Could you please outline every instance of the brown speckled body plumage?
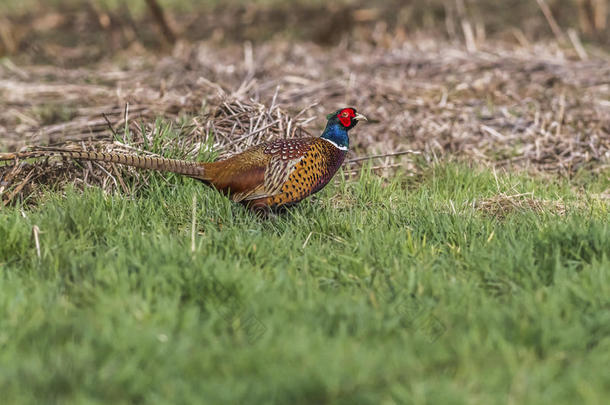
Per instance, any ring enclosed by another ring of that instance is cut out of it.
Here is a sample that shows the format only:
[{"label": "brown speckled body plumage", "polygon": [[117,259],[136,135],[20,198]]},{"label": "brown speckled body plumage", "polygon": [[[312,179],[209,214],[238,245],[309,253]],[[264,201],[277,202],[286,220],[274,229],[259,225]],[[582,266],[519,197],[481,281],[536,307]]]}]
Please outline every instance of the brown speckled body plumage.
[{"label": "brown speckled body plumage", "polygon": [[267,206],[273,209],[279,207],[296,203],[320,190],[330,181],[341,165],[347,152],[339,149],[329,142],[321,138],[307,138],[293,141],[276,141],[265,147],[264,152],[271,155],[268,177],[270,181],[266,182],[269,189],[272,193],[268,196],[251,200],[249,204],[254,207],[259,206]]},{"label": "brown speckled body plumage", "polygon": [[234,201],[243,203],[252,208],[268,207],[274,209],[296,203],[324,187],[340,167],[347,153],[322,138],[302,138],[296,139],[276,140],[256,146],[225,160],[204,165],[205,169],[204,181],[227,195]]},{"label": "brown speckled body plumage", "polygon": [[[321,136],[320,138],[279,139],[255,146],[221,161],[206,163],[200,163],[169,159],[117,153],[106,153],[47,148],[25,152],[0,154],[0,160],[23,159],[55,155],[69,158],[116,163],[146,169],[172,172],[182,174],[198,179],[224,193],[232,200],[257,210],[276,209],[294,204],[322,189],[331,179],[343,163],[348,147],[340,145]],[[343,125],[342,130],[347,140],[347,130],[355,125],[355,120],[365,117],[356,114],[355,109],[347,108],[329,116],[329,125]]]}]

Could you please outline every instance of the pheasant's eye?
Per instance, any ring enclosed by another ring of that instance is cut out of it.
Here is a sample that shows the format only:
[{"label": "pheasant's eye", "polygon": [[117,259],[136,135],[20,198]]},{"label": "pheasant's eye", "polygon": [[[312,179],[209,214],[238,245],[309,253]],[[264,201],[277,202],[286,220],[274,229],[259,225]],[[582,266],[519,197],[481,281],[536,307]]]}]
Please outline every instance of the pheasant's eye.
[{"label": "pheasant's eye", "polygon": [[346,111],[343,111],[341,115],[343,116],[341,117],[348,117],[349,115],[350,114]]}]

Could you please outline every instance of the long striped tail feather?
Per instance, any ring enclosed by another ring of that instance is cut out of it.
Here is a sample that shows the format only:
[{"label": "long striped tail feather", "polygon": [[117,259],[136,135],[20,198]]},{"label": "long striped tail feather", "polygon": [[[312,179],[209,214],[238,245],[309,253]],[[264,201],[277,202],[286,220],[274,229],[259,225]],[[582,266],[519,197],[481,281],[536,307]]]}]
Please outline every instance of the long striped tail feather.
[{"label": "long striped tail feather", "polygon": [[57,148],[43,148],[45,149],[32,150],[23,152],[5,153],[0,153],[0,161],[17,160],[21,160],[35,158],[56,156],[73,159],[114,163],[132,167],[150,170],[163,171],[185,175],[203,180],[206,180],[205,173],[205,165],[202,163],[173,159],[135,155],[135,154],[97,152],[91,151],[81,151]]}]

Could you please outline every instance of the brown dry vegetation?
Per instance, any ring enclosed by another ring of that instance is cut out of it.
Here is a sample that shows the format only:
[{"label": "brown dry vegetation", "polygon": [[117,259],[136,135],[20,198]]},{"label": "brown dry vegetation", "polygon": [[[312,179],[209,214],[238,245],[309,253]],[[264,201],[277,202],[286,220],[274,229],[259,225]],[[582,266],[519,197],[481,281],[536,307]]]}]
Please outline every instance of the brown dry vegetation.
[{"label": "brown dry vegetation", "polygon": [[[518,29],[510,42],[502,38],[488,39],[482,34],[467,36],[469,18],[462,18],[462,34],[457,37],[408,32],[381,22],[371,24],[381,11],[367,11],[349,15],[370,23],[368,29],[341,36],[319,30],[302,40],[288,40],[280,36],[266,41],[219,41],[212,30],[208,40],[181,39],[164,50],[150,50],[138,36],[136,23],[98,26],[104,36],[128,47],[104,58],[99,44],[68,47],[46,43],[37,54],[28,40],[17,46],[29,49],[24,55],[0,62],[0,149],[14,150],[33,145],[76,143],[82,147],[146,153],[159,127],[158,116],[174,122],[180,137],[166,139],[160,150],[179,150],[182,158],[195,159],[210,142],[222,156],[266,139],[319,133],[327,113],[345,105],[354,106],[371,118],[371,124],[359,126],[352,135],[352,165],[358,168],[364,156],[414,150],[429,161],[451,156],[498,166],[571,174],[580,169],[607,170],[610,159],[610,60],[603,48],[583,47],[577,36],[565,43],[554,37],[531,43]],[[40,184],[54,185],[61,180],[126,189],[122,177],[127,174],[109,166],[51,161],[42,164],[0,167],[4,203],[29,194]],[[374,163],[384,167],[413,167],[413,154],[384,157]],[[334,45],[321,45],[316,35],[341,39]],[[76,24],[91,15],[104,22],[99,10],[90,9]],[[219,24],[227,18],[225,9],[213,20]],[[65,24],[65,15],[57,13],[55,25]],[[257,18],[252,17],[250,27],[256,27]],[[125,128],[129,128],[131,136],[124,138]]]}]

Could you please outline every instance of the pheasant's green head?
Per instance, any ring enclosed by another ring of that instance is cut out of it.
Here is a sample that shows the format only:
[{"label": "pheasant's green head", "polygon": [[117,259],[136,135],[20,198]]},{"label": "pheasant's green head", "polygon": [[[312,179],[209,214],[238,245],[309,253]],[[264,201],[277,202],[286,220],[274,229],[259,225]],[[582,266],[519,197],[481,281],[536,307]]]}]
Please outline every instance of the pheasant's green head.
[{"label": "pheasant's green head", "polygon": [[365,116],[361,114],[357,113],[355,108],[348,107],[338,110],[331,114],[327,115],[328,122],[327,126],[332,124],[342,126],[346,130],[353,128],[357,124],[359,120],[367,120]]},{"label": "pheasant's green head", "polygon": [[325,129],[321,137],[329,141],[342,150],[347,150],[349,144],[348,131],[356,125],[359,120],[367,120],[364,115],[357,113],[356,108],[343,108],[327,116],[328,121]]}]

